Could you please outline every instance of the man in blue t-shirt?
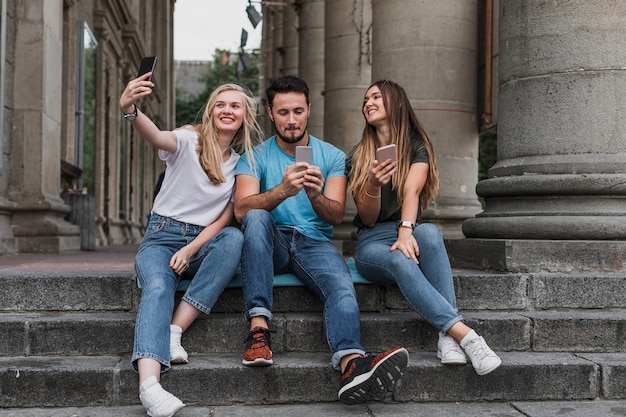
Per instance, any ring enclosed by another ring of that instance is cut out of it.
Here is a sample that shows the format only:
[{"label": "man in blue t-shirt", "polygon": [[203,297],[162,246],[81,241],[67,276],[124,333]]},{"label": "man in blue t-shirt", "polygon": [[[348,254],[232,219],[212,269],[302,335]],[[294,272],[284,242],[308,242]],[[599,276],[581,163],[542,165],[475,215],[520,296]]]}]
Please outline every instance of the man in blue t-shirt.
[{"label": "man in blue t-shirt", "polygon": [[[376,356],[368,356],[360,343],[360,316],[354,288],[348,268],[342,255],[331,242],[332,226],[342,222],[345,208],[347,179],[345,175],[345,154],[334,146],[308,134],[307,130],[310,107],[308,85],[302,80],[293,76],[284,76],[275,80],[267,89],[268,113],[277,134],[255,148],[253,161],[242,155],[236,169],[235,216],[242,225],[244,240],[241,264],[246,318],[251,322],[242,364],[249,366],[270,366],[273,362],[268,326],[271,320],[273,278],[275,274],[292,273],[320,298],[324,305],[324,319],[326,336],[332,352],[332,366],[342,372],[339,397],[344,403],[355,404],[382,398],[388,391],[392,391],[408,363],[408,354],[405,348],[395,348]],[[311,163],[295,161],[296,146],[310,146],[312,153]]]}]

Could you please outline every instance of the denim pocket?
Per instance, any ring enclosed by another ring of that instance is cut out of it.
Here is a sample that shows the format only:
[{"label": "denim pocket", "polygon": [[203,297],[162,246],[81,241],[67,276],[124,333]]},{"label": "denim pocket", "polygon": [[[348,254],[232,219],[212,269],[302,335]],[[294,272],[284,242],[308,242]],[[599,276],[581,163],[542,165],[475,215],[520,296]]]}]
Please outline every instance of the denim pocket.
[{"label": "denim pocket", "polygon": [[146,229],[144,236],[149,236],[159,232],[160,231],[165,227],[166,220],[164,217],[152,215],[152,217]]}]

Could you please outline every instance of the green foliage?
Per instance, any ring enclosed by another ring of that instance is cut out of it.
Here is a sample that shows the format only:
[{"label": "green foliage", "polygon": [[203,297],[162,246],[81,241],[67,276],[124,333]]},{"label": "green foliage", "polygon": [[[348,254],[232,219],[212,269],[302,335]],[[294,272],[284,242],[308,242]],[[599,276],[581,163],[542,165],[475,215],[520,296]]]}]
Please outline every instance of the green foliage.
[{"label": "green foliage", "polygon": [[184,97],[177,92],[176,105],[176,126],[180,126],[184,124],[191,124],[199,122],[203,112],[206,101],[212,92],[220,85],[227,83],[235,83],[240,85],[249,90],[252,95],[258,94],[259,84],[259,55],[257,51],[241,53],[232,53],[228,51],[217,50],[212,63],[209,67],[206,74],[202,78],[204,85],[203,91],[197,95]]},{"label": "green foliage", "polygon": [[478,169],[479,167],[478,178],[479,181],[487,178],[487,172],[497,161],[497,126],[481,133],[479,137],[479,148]]}]

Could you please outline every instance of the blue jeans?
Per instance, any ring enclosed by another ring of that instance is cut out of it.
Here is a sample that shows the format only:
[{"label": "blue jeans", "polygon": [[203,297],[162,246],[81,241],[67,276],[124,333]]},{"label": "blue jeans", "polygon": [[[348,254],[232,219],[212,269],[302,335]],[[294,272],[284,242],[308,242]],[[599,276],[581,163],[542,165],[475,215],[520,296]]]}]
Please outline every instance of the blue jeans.
[{"label": "blue jeans", "polygon": [[324,326],[328,344],[333,354],[332,365],[338,370],[341,358],[352,353],[366,354],[360,343],[360,315],[353,283],[344,258],[331,242],[312,239],[301,234],[292,227],[277,226],[271,214],[265,210],[251,210],[245,216],[242,222],[244,241],[241,265],[243,280],[243,292],[247,319],[261,315],[271,321],[273,278],[275,274],[292,273],[309,289],[315,293],[324,304]]},{"label": "blue jeans", "polygon": [[180,222],[157,214],[152,215],[136,257],[135,269],[142,288],[141,299],[136,318],[134,348],[132,358],[133,369],[137,370],[137,360],[144,358],[154,359],[161,363],[163,372],[170,368],[170,327],[174,306],[174,296],[180,279],[192,280],[182,299],[203,313],[209,314],[218,297],[232,278],[239,263],[243,240],[242,232],[233,227],[227,227],[218,232],[210,241],[206,242],[196,254],[191,257],[188,270],[178,276],[169,266],[170,259],[177,251],[194,240],[204,227]]},{"label": "blue jeans", "polygon": [[440,230],[434,224],[421,224],[416,227],[413,233],[419,247],[419,266],[411,258],[407,258],[399,249],[390,253],[390,248],[397,239],[396,222],[377,223],[373,228],[363,228],[359,230],[356,250],[355,261],[358,271],[368,280],[383,285],[397,284],[405,299],[418,314],[441,331],[445,332],[454,324],[464,319],[457,312],[453,280],[449,261]]}]

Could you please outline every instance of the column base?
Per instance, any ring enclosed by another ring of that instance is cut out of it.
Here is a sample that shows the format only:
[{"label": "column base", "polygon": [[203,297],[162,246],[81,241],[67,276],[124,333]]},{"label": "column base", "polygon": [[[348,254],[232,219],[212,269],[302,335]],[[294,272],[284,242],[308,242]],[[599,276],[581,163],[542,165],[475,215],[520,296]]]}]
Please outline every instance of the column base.
[{"label": "column base", "polygon": [[56,253],[80,250],[80,227],[65,220],[70,207],[55,199],[49,199],[40,204],[27,202],[17,204],[12,216],[12,231],[17,243],[17,250],[21,253]]},{"label": "column base", "polygon": [[81,239],[79,234],[75,236],[36,236],[18,237],[17,240],[18,251],[21,253],[59,253],[73,251],[79,251],[81,248]]},{"label": "column base", "polygon": [[507,272],[581,272],[586,271],[609,272],[617,272],[626,271],[626,241],[590,240],[524,240],[502,239],[470,239],[453,239],[445,241],[452,267]]}]

